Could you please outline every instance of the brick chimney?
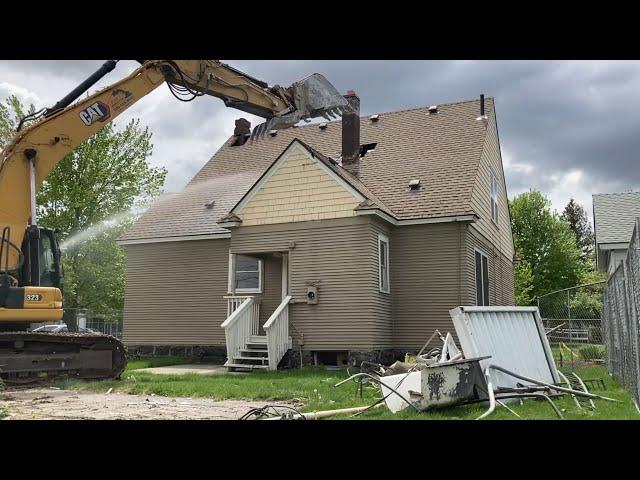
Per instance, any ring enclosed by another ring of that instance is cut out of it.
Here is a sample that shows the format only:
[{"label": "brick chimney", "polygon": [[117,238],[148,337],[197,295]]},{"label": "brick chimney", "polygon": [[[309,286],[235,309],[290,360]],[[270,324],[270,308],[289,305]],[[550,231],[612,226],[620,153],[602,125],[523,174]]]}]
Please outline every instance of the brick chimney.
[{"label": "brick chimney", "polygon": [[251,130],[251,123],[244,118],[240,118],[235,121],[234,135],[236,138],[234,142],[233,141],[233,146],[240,146],[244,144],[250,134]]},{"label": "brick chimney", "polygon": [[344,96],[351,106],[354,112],[345,113],[342,117],[342,167],[357,177],[359,174],[360,152],[360,99],[353,90],[349,90]]}]

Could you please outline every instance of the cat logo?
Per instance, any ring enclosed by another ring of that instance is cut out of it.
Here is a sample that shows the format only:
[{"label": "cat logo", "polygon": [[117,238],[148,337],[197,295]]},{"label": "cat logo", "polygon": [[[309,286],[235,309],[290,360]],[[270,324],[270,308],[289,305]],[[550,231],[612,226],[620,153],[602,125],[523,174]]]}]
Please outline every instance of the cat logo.
[{"label": "cat logo", "polygon": [[83,123],[88,126],[92,125],[95,121],[99,121],[103,122],[110,117],[110,111],[109,106],[99,100],[85,109],[79,112],[79,116]]}]

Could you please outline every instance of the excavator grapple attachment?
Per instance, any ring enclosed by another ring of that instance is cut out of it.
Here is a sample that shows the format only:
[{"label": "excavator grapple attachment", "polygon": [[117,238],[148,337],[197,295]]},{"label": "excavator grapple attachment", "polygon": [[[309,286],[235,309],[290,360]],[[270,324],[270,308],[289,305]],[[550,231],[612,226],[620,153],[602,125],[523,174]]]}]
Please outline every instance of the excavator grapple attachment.
[{"label": "excavator grapple attachment", "polygon": [[316,73],[300,81],[296,82],[286,89],[294,105],[294,109],[275,116],[258,125],[253,129],[251,139],[262,137],[271,130],[288,128],[303,120],[308,122],[313,118],[322,117],[330,121],[339,118],[346,112],[351,110],[349,103],[323,75]]}]

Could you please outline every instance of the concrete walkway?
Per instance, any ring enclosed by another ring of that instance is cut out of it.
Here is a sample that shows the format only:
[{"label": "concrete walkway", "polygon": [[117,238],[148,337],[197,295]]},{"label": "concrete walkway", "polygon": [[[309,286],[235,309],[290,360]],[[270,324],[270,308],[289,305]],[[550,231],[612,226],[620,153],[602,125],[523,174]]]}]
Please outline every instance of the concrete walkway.
[{"label": "concrete walkway", "polygon": [[156,374],[175,375],[194,374],[205,375],[228,374],[226,373],[242,374],[247,372],[228,372],[226,367],[222,365],[190,364],[184,364],[180,365],[176,365],[160,367],[147,368],[137,369],[132,371],[139,372],[147,372]]}]

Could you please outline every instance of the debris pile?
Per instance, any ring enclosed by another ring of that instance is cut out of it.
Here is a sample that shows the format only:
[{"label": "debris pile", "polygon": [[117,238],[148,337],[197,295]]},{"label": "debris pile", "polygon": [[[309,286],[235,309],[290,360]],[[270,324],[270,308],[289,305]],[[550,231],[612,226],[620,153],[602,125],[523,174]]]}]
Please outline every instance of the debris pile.
[{"label": "debris pile", "polygon": [[[590,393],[585,383],[603,382],[600,378],[584,381],[574,373],[567,377],[557,369],[545,331],[537,307],[465,307],[454,308],[450,313],[461,347],[457,346],[453,336],[448,332],[444,335],[436,329],[416,355],[406,354],[404,361],[397,361],[389,366],[362,361],[359,371],[333,386],[338,387],[355,381],[361,397],[365,383],[379,386],[381,397],[370,406],[310,413],[292,412],[272,412],[268,406],[247,414],[242,418],[295,419],[318,419],[340,414],[360,415],[369,410],[385,405],[394,414],[408,407],[418,412],[464,404],[485,403],[489,408],[476,419],[489,417],[499,404],[517,417],[520,416],[506,404],[527,398],[538,398],[546,400],[558,418],[564,417],[552,399],[567,394],[571,395],[579,409],[588,408],[595,409],[594,399],[614,402],[618,400]],[[437,338],[439,344],[428,349]]]}]

